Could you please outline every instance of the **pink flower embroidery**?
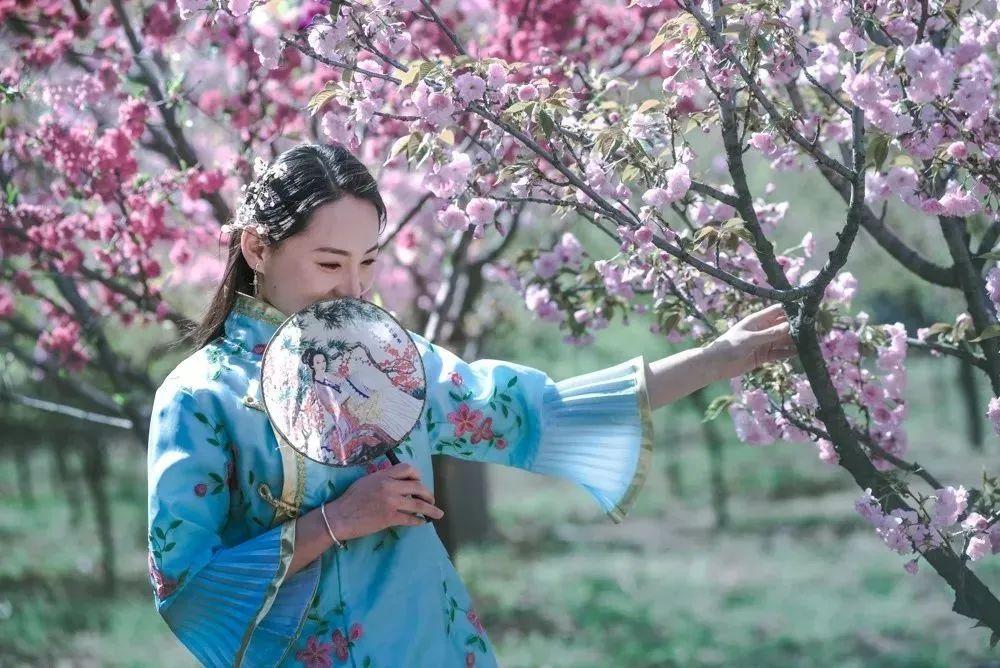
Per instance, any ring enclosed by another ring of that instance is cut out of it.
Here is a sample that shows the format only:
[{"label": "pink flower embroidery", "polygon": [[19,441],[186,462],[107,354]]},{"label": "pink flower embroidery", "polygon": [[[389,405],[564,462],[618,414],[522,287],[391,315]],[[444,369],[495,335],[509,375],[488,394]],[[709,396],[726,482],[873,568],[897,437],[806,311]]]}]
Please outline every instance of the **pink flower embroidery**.
[{"label": "pink flower embroidery", "polygon": [[362,627],[359,623],[355,623],[350,626],[349,632],[349,636],[352,641],[355,641],[361,638],[362,634]]},{"label": "pink flower embroidery", "polygon": [[373,462],[369,463],[366,468],[366,473],[371,474],[376,472],[390,467],[391,465],[387,460],[383,460],[377,463]]},{"label": "pink flower embroidery", "polygon": [[330,653],[332,646],[328,643],[321,643],[314,635],[308,639],[306,648],[296,653],[296,659],[301,662],[308,668],[331,668],[332,664]]},{"label": "pink flower embroidery", "polygon": [[235,467],[235,463],[232,459],[226,462],[226,482],[227,486],[230,490],[234,490],[237,488],[238,484]]},{"label": "pink flower embroidery", "polygon": [[503,438],[497,438],[494,444],[497,450],[504,450],[507,446],[507,441]]},{"label": "pink flower embroidery", "polygon": [[452,372],[450,375],[450,379],[453,385],[457,386],[461,386],[464,384],[464,380],[460,374],[456,372]]},{"label": "pink flower embroidery", "polygon": [[199,483],[194,486],[194,493],[200,497],[204,497],[207,492],[207,485],[204,483]]},{"label": "pink flower embroidery", "polygon": [[152,552],[148,552],[148,566],[151,582],[154,586],[156,598],[161,601],[168,597],[177,588],[177,582],[166,577],[156,565]]},{"label": "pink flower embroidery", "polygon": [[349,657],[349,642],[341,630],[337,629],[331,635],[332,646],[337,658],[341,662],[346,662]]},{"label": "pink flower embroidery", "polygon": [[474,429],[471,438],[471,443],[474,444],[484,440],[491,440],[494,436],[491,426],[492,424],[492,418],[486,418],[479,426]]},{"label": "pink flower embroidery", "polygon": [[266,348],[266,344],[262,343],[259,343],[254,346],[252,350],[253,354],[258,355],[262,355]]},{"label": "pink flower embroidery", "polygon": [[448,414],[448,419],[455,427],[455,437],[460,439],[467,431],[472,432],[476,430],[477,424],[482,417],[482,413],[477,410],[471,410],[467,404],[464,403],[460,405],[458,410]]},{"label": "pink flower embroidery", "polygon": [[465,658],[465,663],[468,668],[473,668],[475,665],[475,654],[472,652],[467,652]]},{"label": "pink flower embroidery", "polygon": [[477,632],[482,633],[484,632],[484,628],[481,622],[478,617],[477,613],[473,609],[469,609],[467,613],[467,618],[469,622],[473,625]]}]

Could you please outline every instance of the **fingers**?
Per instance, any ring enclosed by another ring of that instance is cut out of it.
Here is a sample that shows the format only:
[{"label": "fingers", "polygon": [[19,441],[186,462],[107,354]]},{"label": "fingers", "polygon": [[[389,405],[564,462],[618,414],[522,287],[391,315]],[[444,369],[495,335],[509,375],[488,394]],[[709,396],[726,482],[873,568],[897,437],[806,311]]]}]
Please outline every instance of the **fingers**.
[{"label": "fingers", "polygon": [[783,360],[797,355],[798,353],[796,346],[793,345],[789,346],[775,346],[770,348],[765,356],[767,362],[771,362]]},{"label": "fingers", "polygon": [[787,322],[782,322],[758,331],[755,335],[759,340],[767,341],[771,341],[779,345],[788,345],[792,344],[792,340],[790,332],[790,324]]},{"label": "fingers", "polygon": [[429,521],[410,513],[402,511],[397,511],[394,515],[393,526],[419,526],[425,524]]},{"label": "fingers", "polygon": [[398,509],[398,510],[410,513],[417,513],[422,514],[429,519],[440,519],[444,513],[440,508],[416,498],[408,497],[404,498]]},{"label": "fingers", "polygon": [[384,470],[389,477],[398,480],[415,480],[419,481],[420,477],[419,472],[415,467],[407,463],[401,463],[392,466]]},{"label": "fingers", "polygon": [[417,482],[409,481],[401,483],[396,483],[397,486],[394,491],[398,492],[401,496],[412,496],[418,498],[427,503],[434,504],[435,500],[433,493],[425,486]]},{"label": "fingers", "polygon": [[773,324],[787,321],[787,316],[781,303],[777,303],[757,311],[745,317],[742,322],[746,328],[752,331],[758,331],[768,326]]}]

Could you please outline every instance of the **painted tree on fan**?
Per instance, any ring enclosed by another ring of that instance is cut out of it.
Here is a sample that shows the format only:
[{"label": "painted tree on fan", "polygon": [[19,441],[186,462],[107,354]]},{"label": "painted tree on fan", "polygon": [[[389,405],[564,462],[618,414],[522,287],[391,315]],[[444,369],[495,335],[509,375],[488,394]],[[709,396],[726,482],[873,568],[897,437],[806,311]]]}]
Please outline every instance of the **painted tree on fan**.
[{"label": "painted tree on fan", "polygon": [[[710,406],[713,415],[727,409],[741,438],[758,446],[778,439],[815,442],[820,457],[847,470],[865,493],[856,506],[890,548],[929,563],[956,592],[955,609],[1000,634],[1000,604],[967,564],[999,549],[997,481],[988,477],[979,489],[944,483],[906,457],[905,358],[910,345],[965,359],[985,372],[1000,396],[996,303],[1000,301],[1000,270],[996,269],[998,163],[995,68],[1000,27],[989,12],[916,2],[681,3],[670,7],[646,0],[633,7],[557,2],[456,5],[444,17],[426,0],[300,6],[242,1],[215,3],[185,0],[177,4],[184,26],[168,11],[149,11],[142,34],[163,44],[160,62],[137,61],[139,73],[166,66],[169,57],[191,62],[186,78],[164,88],[161,124],[147,124],[149,149],[181,147],[166,117],[186,102],[211,118],[224,109],[246,147],[318,125],[320,132],[386,164],[379,182],[416,211],[394,229],[402,277],[415,270],[419,294],[390,279],[387,288],[431,311],[432,328],[461,296],[431,286],[452,286],[460,273],[439,270],[457,258],[482,257],[487,276],[516,288],[538,318],[564,327],[571,343],[585,343],[614,317],[649,310],[669,340],[709,337],[763,302],[780,301],[791,315],[802,367],[779,364],[733,382],[733,393]],[[904,267],[930,283],[956,289],[956,323],[929,324],[912,338],[900,324],[878,324],[849,308],[859,286],[843,268],[861,227]],[[787,204],[750,190],[743,161],[746,150],[761,153],[776,171],[813,166],[847,204],[833,250],[824,258],[815,255],[815,235],[778,255],[768,237],[787,214]],[[590,255],[567,233],[551,249],[504,257],[518,222],[553,213],[583,217],[615,240],[614,257]],[[938,227],[951,264],[940,265],[919,254],[885,223],[889,204]],[[247,76],[245,92],[229,100],[207,89],[195,98],[197,50],[212,44],[227,54],[229,76]],[[17,203],[14,228],[41,228],[64,256],[54,214]],[[693,133],[719,139],[726,160],[721,176],[691,143]],[[74,38],[64,30],[39,43],[33,58],[79,58],[65,49]],[[187,206],[207,218],[214,192],[198,190]],[[73,174],[75,150],[64,148],[48,163]],[[294,96],[312,93],[310,117],[294,112]],[[125,13],[114,3],[100,21],[112,28]],[[243,155],[231,157],[225,176],[247,170]],[[116,224],[133,234],[123,205],[116,201]],[[23,88],[14,71],[4,72],[11,95]],[[1000,399],[986,409],[1000,429]],[[200,184],[211,173],[178,172]],[[594,43],[625,45],[592,54]],[[56,339],[77,344],[73,330]],[[176,49],[178,30],[190,42]],[[95,225],[90,214],[74,227]],[[169,178],[154,189],[169,194]]]}]

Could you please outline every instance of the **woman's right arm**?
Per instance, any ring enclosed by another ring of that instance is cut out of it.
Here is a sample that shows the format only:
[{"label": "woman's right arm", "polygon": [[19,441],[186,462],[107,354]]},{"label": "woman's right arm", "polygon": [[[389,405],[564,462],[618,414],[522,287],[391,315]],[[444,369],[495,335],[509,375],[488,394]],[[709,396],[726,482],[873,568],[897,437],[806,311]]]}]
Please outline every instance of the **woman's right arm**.
[{"label": "woman's right arm", "polygon": [[[440,519],[444,512],[435,506],[433,493],[421,483],[418,470],[410,464],[401,463],[362,477],[349,486],[343,495],[326,504],[326,516],[337,540],[344,541],[375,533],[391,526],[414,526],[426,522],[413,514],[418,512],[432,519]],[[320,508],[318,507],[296,519],[295,548],[288,574],[295,574],[332,546],[333,542],[324,523]]]},{"label": "woman's right arm", "polygon": [[296,522],[287,521],[239,544],[225,546],[220,534],[229,518],[231,483],[235,474],[231,438],[227,432],[216,392],[211,388],[185,388],[177,378],[170,378],[159,388],[153,402],[148,453],[149,570],[156,597],[156,608],[174,633],[201,663],[208,666],[240,666],[245,655],[253,665],[277,664],[296,637],[319,580],[319,564],[311,565],[292,577],[287,570],[293,558]]}]

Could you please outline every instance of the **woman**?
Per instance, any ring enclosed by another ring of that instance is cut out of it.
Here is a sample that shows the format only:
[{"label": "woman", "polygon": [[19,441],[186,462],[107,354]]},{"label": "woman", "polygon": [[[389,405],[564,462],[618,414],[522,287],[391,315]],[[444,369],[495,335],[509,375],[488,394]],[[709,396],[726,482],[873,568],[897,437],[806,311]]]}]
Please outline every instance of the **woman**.
[{"label": "woman", "polygon": [[367,457],[365,451],[389,443],[394,443],[405,436],[405,432],[396,436],[389,434],[370,418],[370,404],[363,404],[363,400],[379,399],[369,390],[367,394],[356,386],[357,380],[345,376],[331,374],[328,370],[329,363],[325,353],[309,347],[303,354],[302,359],[312,367],[313,393],[323,407],[327,415],[331,416],[333,424],[325,436],[321,447],[324,451],[324,456],[316,458],[345,462],[355,462]]},{"label": "woman", "polygon": [[710,344],[646,364],[642,357],[558,383],[534,368],[493,360],[470,363],[414,334],[427,377],[426,409],[418,425],[397,450],[399,465],[333,468],[309,460],[278,443],[260,404],[260,364],[263,347],[286,316],[322,298],[363,296],[370,290],[386,211],[373,179],[364,166],[340,145],[302,145],[286,151],[247,190],[232,233],[225,275],[194,337],[198,349],[171,372],[157,391],[153,407],[148,455],[150,571],[158,610],[183,644],[205,665],[495,666],[495,656],[467,593],[434,530],[423,518],[440,519],[444,513],[434,505],[431,454],[443,454],[508,465],[575,481],[589,491],[616,522],[624,517],[645,477],[652,445],[650,412],[709,383],[794,354],[781,308],[771,307],[746,318]]}]

